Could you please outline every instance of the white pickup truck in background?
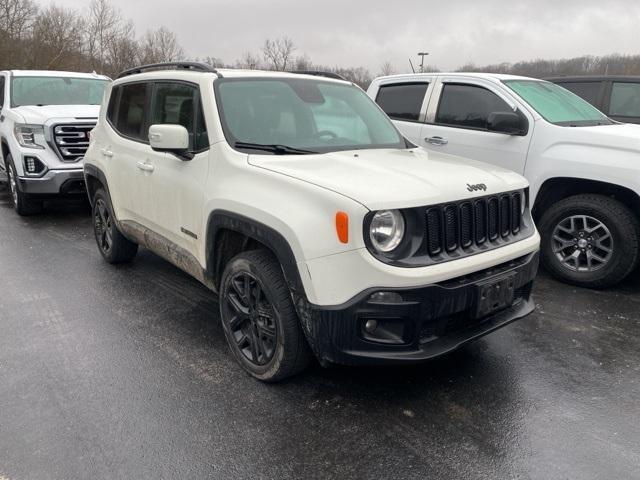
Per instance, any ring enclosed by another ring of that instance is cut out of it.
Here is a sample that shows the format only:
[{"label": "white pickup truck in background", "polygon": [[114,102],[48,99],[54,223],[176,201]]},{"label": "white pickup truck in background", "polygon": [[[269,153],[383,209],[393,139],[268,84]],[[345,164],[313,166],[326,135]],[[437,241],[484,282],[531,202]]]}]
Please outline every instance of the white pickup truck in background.
[{"label": "white pickup truck in background", "polygon": [[429,150],[471,158],[510,169],[522,174],[529,180],[531,201],[535,218],[542,237],[542,257],[544,265],[551,273],[569,283],[594,288],[603,288],[619,282],[637,267],[639,261],[640,213],[640,126],[615,122],[576,95],[554,84],[530,78],[495,74],[438,73],[385,76],[375,79],[368,89],[368,95],[377,102],[409,140]]},{"label": "white pickup truck in background", "polygon": [[104,90],[110,78],[101,75],[85,73],[53,71],[15,70],[0,72],[0,173],[5,169],[11,194],[10,198],[18,215],[29,215],[41,211],[43,200],[60,195],[85,194],[82,160],[89,144],[89,132],[95,127]]}]

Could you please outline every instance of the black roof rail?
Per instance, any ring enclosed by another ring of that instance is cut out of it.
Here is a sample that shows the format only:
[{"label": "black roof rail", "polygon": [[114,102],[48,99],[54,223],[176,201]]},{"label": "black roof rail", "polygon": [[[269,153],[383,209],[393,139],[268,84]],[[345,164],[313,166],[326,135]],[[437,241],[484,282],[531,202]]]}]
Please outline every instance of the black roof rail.
[{"label": "black roof rail", "polygon": [[334,72],[322,71],[315,71],[299,70],[289,72],[289,73],[319,76],[346,81],[350,81],[341,75]]},{"label": "black roof rail", "polygon": [[216,73],[221,79],[222,76],[216,69],[204,63],[192,62],[168,62],[164,63],[150,64],[129,69],[122,72],[116,77],[119,78],[148,71],[170,70],[172,69],[181,70],[188,70],[212,73]]}]

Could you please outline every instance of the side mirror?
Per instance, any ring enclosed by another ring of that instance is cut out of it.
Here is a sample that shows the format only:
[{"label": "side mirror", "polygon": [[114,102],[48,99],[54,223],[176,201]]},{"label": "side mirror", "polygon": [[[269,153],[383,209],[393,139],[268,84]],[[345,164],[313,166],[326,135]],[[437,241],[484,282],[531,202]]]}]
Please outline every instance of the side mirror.
[{"label": "side mirror", "polygon": [[186,128],[182,125],[168,124],[156,124],[149,127],[149,140],[151,148],[156,151],[172,153],[184,160],[192,160],[193,155],[189,150],[189,134]]},{"label": "side mirror", "polygon": [[514,112],[493,112],[489,114],[487,122],[487,128],[489,131],[503,133],[511,135],[522,135],[526,134],[526,128],[521,116]]}]

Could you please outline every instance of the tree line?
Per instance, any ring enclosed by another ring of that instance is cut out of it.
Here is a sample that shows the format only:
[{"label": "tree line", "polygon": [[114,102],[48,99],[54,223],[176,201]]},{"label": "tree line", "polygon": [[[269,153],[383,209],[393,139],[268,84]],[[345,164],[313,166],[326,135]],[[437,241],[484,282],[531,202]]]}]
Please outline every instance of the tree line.
[{"label": "tree line", "polygon": [[0,0],[0,69],[39,69],[85,71],[94,71],[112,76],[125,69],[141,64],[175,61],[185,58],[185,52],[178,42],[175,34],[164,27],[148,31],[138,38],[133,22],[125,17],[107,0],[92,0],[85,10],[79,11],[54,5],[42,9],[32,0]]},{"label": "tree line", "polygon": [[472,63],[467,64],[459,68],[458,71],[475,72],[501,73],[519,75],[537,78],[556,76],[589,75],[640,75],[640,55],[631,55],[612,54],[601,56],[583,56],[567,59],[551,60],[539,59],[514,63],[504,63],[481,66],[477,66]]},{"label": "tree line", "polygon": [[[384,61],[375,74],[365,67],[342,67],[314,64],[307,54],[300,53],[292,38],[285,36],[265,40],[262,46],[254,52],[246,52],[238,59],[229,63],[215,56],[190,59],[179,42],[175,33],[163,26],[138,36],[132,20],[125,18],[120,11],[107,0],[92,0],[84,10],[77,10],[51,5],[41,9],[33,0],[0,0],[0,69],[39,69],[85,71],[93,71],[113,77],[123,70],[144,64],[188,60],[200,61],[218,67],[276,70],[316,70],[334,72],[365,88],[375,76],[411,72],[409,58],[403,62],[407,67],[398,69],[389,61]],[[558,60],[537,60],[479,66],[472,63],[465,64],[455,71],[506,73],[535,77],[562,75],[611,74],[640,75],[640,55],[625,55],[613,54],[604,56],[587,56]],[[440,71],[434,66],[425,66],[424,71]]]}]

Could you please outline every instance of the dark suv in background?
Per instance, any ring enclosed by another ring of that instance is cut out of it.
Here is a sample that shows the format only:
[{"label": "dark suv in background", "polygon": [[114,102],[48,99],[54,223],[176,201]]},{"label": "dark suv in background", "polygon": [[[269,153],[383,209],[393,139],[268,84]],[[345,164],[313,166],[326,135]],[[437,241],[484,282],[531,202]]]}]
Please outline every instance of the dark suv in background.
[{"label": "dark suv in background", "polygon": [[611,118],[619,122],[640,124],[640,76],[606,76],[580,76],[547,78],[546,80],[562,86],[586,100]]}]

